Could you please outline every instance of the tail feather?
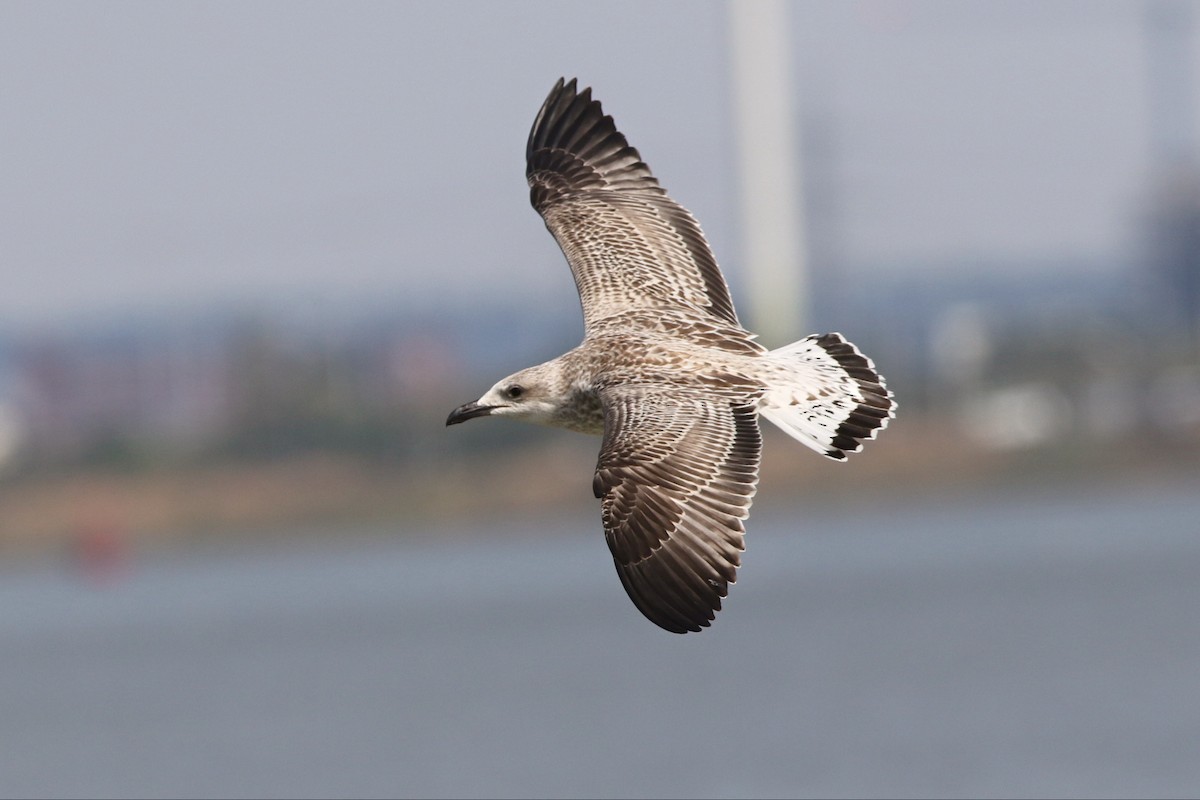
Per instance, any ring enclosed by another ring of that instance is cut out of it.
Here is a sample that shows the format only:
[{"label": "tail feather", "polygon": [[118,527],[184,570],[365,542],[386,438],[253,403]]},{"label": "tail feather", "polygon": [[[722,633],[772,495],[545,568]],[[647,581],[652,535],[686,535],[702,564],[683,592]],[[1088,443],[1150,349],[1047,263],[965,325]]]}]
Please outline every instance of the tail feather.
[{"label": "tail feather", "polygon": [[795,439],[831,459],[845,460],[847,452],[860,452],[863,441],[873,439],[895,415],[896,404],[882,377],[876,370],[872,361],[837,333],[811,336],[771,352],[767,356],[773,367],[759,409],[762,415]]}]

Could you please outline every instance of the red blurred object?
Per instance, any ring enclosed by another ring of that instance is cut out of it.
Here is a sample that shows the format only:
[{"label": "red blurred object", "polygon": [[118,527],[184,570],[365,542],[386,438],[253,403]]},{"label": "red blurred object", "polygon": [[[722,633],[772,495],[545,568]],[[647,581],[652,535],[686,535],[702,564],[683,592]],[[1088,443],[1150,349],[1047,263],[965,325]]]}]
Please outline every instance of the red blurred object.
[{"label": "red blurred object", "polygon": [[110,586],[127,576],[130,569],[129,544],[124,526],[112,521],[93,520],[78,527],[73,544],[74,563],[84,579],[98,587]]}]

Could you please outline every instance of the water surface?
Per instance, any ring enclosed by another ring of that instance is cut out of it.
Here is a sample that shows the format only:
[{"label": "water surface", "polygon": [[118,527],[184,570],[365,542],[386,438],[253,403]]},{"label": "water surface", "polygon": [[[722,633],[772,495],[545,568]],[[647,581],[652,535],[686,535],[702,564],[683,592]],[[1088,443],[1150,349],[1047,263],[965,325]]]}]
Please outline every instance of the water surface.
[{"label": "water surface", "polygon": [[1200,492],[1147,487],[1033,496],[1018,493],[935,502],[916,497],[854,510],[756,509],[742,577],[714,628],[699,635],[669,635],[642,619],[621,591],[594,515],[515,520],[435,540],[433,531],[348,531],[240,547],[199,547],[138,558],[124,579],[99,588],[62,565],[9,567],[0,573],[0,793],[5,795],[242,796],[768,796],[1195,795],[1200,774]]}]

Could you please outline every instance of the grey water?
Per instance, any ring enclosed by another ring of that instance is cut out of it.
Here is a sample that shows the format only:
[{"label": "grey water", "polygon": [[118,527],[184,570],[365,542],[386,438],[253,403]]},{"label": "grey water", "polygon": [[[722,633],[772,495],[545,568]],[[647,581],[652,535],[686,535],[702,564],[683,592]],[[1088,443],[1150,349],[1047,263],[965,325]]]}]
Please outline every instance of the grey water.
[{"label": "grey water", "polygon": [[1193,796],[1200,791],[1200,493],[1189,487],[1129,487],[1036,494],[1015,492],[942,499],[913,496],[856,508],[756,508],[741,576],[713,629],[684,637],[665,633],[642,618],[625,597],[608,557],[596,514],[514,519],[470,529],[348,530],[241,545],[194,546],[136,557],[121,579],[95,586],[63,562],[10,565],[0,571],[0,794],[7,796],[998,796]]}]

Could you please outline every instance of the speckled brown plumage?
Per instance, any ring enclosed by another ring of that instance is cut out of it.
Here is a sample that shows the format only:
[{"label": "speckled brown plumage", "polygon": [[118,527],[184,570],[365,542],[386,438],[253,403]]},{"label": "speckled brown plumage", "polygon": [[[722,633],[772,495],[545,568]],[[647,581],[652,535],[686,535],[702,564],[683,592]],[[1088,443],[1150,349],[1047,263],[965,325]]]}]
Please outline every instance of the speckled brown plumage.
[{"label": "speckled brown plumage", "polygon": [[560,357],[505,378],[476,401],[453,411],[447,425],[484,415],[505,416],[604,436],[592,487],[601,504],[603,528],[622,584],[638,609],[661,628],[675,632],[697,631],[711,623],[736,575],[744,545],[744,525],[756,488],[761,454],[760,413],[807,446],[839,461],[888,424],[896,404],[871,362],[838,334],[816,335],[768,353],[738,321],[727,286],[696,220],[667,194],[588,89],[576,92],[576,81],[559,81],[546,99],[531,129],[526,152],[531,201],[565,254],[579,292],[586,329],[583,344]]}]

